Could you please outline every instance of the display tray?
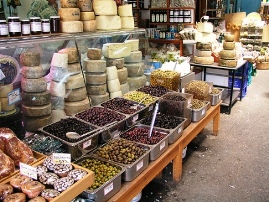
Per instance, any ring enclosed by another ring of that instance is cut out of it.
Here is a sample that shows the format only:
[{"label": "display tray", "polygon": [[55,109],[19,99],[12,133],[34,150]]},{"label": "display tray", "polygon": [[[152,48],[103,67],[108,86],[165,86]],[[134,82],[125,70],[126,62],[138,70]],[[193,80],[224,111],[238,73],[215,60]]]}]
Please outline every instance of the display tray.
[{"label": "display tray", "polygon": [[221,100],[223,91],[225,90],[221,88],[217,88],[221,91],[217,94],[210,94],[211,98],[211,105],[214,106],[218,104]]},{"label": "display tray", "polygon": [[207,101],[202,101],[205,102],[205,105],[202,107],[198,109],[192,109],[192,122],[197,122],[201,120],[203,118],[204,118],[208,109],[208,105],[211,103]]},{"label": "display tray", "polygon": [[159,142],[150,144],[144,143],[142,143],[144,138],[145,137],[141,137],[142,142],[141,142],[138,140],[134,140],[132,139],[136,137],[130,138],[124,136],[129,132],[132,133],[132,131],[137,129],[140,130],[145,130],[146,133],[147,131],[147,136],[150,130],[150,126],[139,124],[136,125],[130,128],[126,131],[120,135],[120,137],[131,141],[137,142],[137,143],[145,145],[151,148],[150,150],[149,159],[152,161],[156,160],[158,157],[168,149],[168,140],[170,132],[169,130],[165,130],[160,128],[157,128],[153,127],[153,128],[152,137],[151,137],[153,142],[157,137],[155,136],[153,136],[154,133],[159,133],[160,135],[164,135],[164,136]]},{"label": "display tray", "polygon": [[[75,163],[79,165],[81,165],[82,162],[88,159],[95,159],[99,160],[103,163],[107,163],[108,162],[111,166],[115,167],[121,171],[118,173],[113,177],[104,183],[99,187],[95,189],[90,190],[88,188],[81,193],[80,196],[84,198],[90,199],[94,199],[95,202],[104,202],[106,201],[118,192],[121,188],[122,183],[121,182],[121,176],[124,171],[125,171],[124,167],[121,166],[114,163],[103,160],[99,159],[101,158],[90,156],[91,155],[86,155],[76,161]],[[96,174],[95,177],[97,177]]]},{"label": "display tray", "polygon": [[[49,201],[52,202],[59,202],[70,201],[72,200],[91,185],[94,181],[94,173],[90,170],[84,168],[78,165],[74,164],[72,164],[75,169],[80,169],[85,170],[88,174],[85,176],[80,180],[74,183],[74,184],[64,191],[59,195],[51,200]],[[7,179],[1,182],[1,184],[4,184],[9,183],[10,179],[10,178]],[[39,161],[39,162],[33,165],[34,166],[42,165],[43,161]]]},{"label": "display tray", "polygon": [[[33,150],[32,150],[34,157],[35,161],[34,159],[34,162],[33,162],[28,165],[35,165],[39,163],[41,161],[46,158],[46,155],[43,154],[35,151]],[[13,173],[8,176],[1,179],[0,178],[0,183],[1,183],[11,177],[14,176],[14,175],[19,173],[18,167],[16,165],[15,170]]]},{"label": "display tray", "polygon": [[[90,153],[93,157],[97,157],[105,161],[114,163],[124,167],[125,169],[125,170],[122,175],[122,180],[125,181],[131,181],[136,177],[144,170],[146,169],[149,163],[149,159],[150,147],[140,144],[133,142],[135,145],[143,149],[144,150],[144,154],[142,155],[132,163],[128,164],[126,164],[111,160],[107,159],[101,157],[96,154],[97,149]],[[109,141],[105,144],[100,147],[103,147],[107,145],[112,141],[116,141],[121,140],[121,138],[117,138]]]}]

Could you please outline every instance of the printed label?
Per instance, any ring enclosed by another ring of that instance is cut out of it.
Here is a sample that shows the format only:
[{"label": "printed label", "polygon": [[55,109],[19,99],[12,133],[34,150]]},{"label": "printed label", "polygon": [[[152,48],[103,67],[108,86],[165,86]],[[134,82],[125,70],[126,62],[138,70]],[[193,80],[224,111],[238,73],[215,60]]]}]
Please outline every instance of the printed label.
[{"label": "printed label", "polygon": [[21,174],[34,179],[37,180],[37,171],[36,167],[33,167],[26,164],[20,162],[20,174]]},{"label": "printed label", "polygon": [[106,187],[104,189],[104,195],[106,195],[111,191],[113,190],[113,182],[111,183]]},{"label": "printed label", "polygon": [[83,149],[87,148],[87,147],[91,146],[92,140],[92,139],[88,140],[83,143]]},{"label": "printed label", "polygon": [[143,161],[140,161],[136,166],[136,171],[140,170],[143,166]]},{"label": "printed label", "polygon": [[9,105],[15,104],[17,102],[21,100],[20,91],[20,89],[18,88],[8,93],[8,101]]},{"label": "printed label", "polygon": [[133,117],[133,122],[136,122],[138,119],[139,115],[138,114]]},{"label": "printed label", "polygon": [[203,116],[205,114],[206,110],[205,108],[204,108],[201,113]]},{"label": "printed label", "polygon": [[160,150],[162,150],[165,146],[165,141],[161,143],[160,146]]},{"label": "printed label", "polygon": [[67,153],[53,153],[53,162],[56,164],[70,164],[71,162],[71,154]]},{"label": "printed label", "polygon": [[182,131],[182,127],[179,127],[178,129],[178,133],[181,133]]}]

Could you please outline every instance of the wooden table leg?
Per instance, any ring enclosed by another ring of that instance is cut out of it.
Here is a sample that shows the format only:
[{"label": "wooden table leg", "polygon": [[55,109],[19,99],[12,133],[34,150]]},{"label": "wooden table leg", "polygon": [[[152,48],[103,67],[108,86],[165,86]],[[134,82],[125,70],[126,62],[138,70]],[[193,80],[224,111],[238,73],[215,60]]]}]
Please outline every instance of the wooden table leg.
[{"label": "wooden table leg", "polygon": [[220,104],[218,107],[218,113],[214,116],[213,121],[213,135],[217,136],[218,134],[220,122]]},{"label": "wooden table leg", "polygon": [[173,180],[177,182],[179,181],[182,175],[182,157],[183,145],[181,144],[179,144],[179,149],[178,153],[174,159],[173,160]]}]

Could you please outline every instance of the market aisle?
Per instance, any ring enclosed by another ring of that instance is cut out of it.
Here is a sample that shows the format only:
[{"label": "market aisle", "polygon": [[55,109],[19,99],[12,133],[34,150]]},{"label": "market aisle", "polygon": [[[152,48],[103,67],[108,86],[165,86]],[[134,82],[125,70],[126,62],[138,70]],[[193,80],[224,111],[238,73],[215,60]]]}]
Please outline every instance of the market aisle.
[{"label": "market aisle", "polygon": [[221,114],[221,123],[218,137],[211,136],[212,125],[207,126],[203,131],[188,147],[187,156],[183,164],[183,173],[182,178],[178,184],[171,181],[171,166],[166,168],[163,179],[153,181],[143,191],[141,202],[163,202],[187,201],[202,202],[229,202],[234,201],[241,202],[262,202],[269,201],[269,159],[268,155],[269,141],[269,90],[268,86],[269,72],[260,70],[255,77],[252,77],[252,83],[248,88],[247,96],[241,102],[239,101],[233,106],[231,115]]}]

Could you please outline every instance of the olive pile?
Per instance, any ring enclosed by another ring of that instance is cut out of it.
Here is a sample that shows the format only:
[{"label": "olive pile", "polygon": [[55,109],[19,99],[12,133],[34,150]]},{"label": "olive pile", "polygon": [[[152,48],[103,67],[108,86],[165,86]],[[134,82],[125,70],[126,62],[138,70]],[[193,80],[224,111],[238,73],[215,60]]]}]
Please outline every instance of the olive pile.
[{"label": "olive pile", "polygon": [[180,77],[180,74],[174,71],[167,70],[167,71],[160,70],[156,70],[152,72],[151,75],[150,83],[154,86],[163,86],[168,89],[171,90],[177,91],[178,89]]},{"label": "olive pile", "polygon": [[[106,108],[110,108],[108,109],[115,110],[121,112],[125,114],[133,114],[137,111],[141,110],[142,109],[141,105],[137,106],[137,109],[135,106],[138,104],[134,102],[123,98],[114,98],[100,105]],[[136,108],[133,108],[134,107]]]},{"label": "olive pile", "polygon": [[210,87],[209,84],[204,81],[201,81],[196,80],[189,82],[185,87],[185,92],[188,93],[193,94],[193,98],[201,100],[204,100],[208,98],[209,92]]},{"label": "olive pile", "polygon": [[216,88],[213,88],[211,94],[214,94],[215,95],[220,93],[220,89]]},{"label": "olive pile", "polygon": [[[157,114],[154,125],[156,127],[167,129],[173,129],[175,128],[185,120],[181,117],[171,116],[164,114],[160,113],[158,114]],[[151,125],[152,116],[148,116],[140,122],[143,124],[146,125]]]},{"label": "olive pile", "polygon": [[160,97],[166,94],[169,90],[166,88],[162,86],[155,86],[149,85],[151,86],[144,86],[138,89],[137,91],[139,91],[143,92],[147,94],[149,94],[156,97]]},{"label": "olive pile", "polygon": [[99,159],[86,159],[79,163],[79,165],[90,170],[94,172],[94,176],[95,178],[94,183],[87,189],[91,190],[96,189],[103,185],[103,184],[111,179],[118,174],[121,170],[115,166],[106,162],[98,160]]},{"label": "olive pile", "polygon": [[164,99],[176,101],[186,101],[186,97],[185,99],[183,96],[175,94],[166,94],[168,95],[164,95],[163,98]]},{"label": "olive pile", "polygon": [[120,121],[124,119],[125,117],[125,116],[114,111],[110,110],[106,108],[100,107],[93,107],[89,109],[88,109],[77,114],[75,116],[80,119],[98,126],[104,126],[108,124],[116,121]]},{"label": "olive pile", "polygon": [[82,135],[89,132],[93,130],[94,128],[88,124],[71,117],[69,118],[63,119],[59,121],[47,126],[43,128],[44,131],[48,133],[58,137],[65,141],[74,143],[80,141],[81,139],[82,138],[74,139],[70,139],[66,137],[66,133],[69,132],[75,132],[79,134],[80,135]]},{"label": "olive pile", "polygon": [[130,164],[134,162],[142,156],[146,151],[143,147],[133,142],[123,139],[114,139],[110,141],[107,144],[102,147],[100,147],[96,150],[95,154],[103,158],[111,160],[120,163],[126,164]]},{"label": "olive pile", "polygon": [[150,130],[149,128],[142,128],[134,127],[134,128],[128,131],[121,135],[121,139],[122,138],[133,141],[141,143],[150,145],[154,145],[161,141],[161,140],[167,136],[167,134],[159,132],[159,131],[153,129],[151,137],[148,137]]},{"label": "olive pile", "polygon": [[205,106],[206,103],[203,101],[197,99],[193,99],[191,108],[194,109],[199,109]]},{"label": "olive pile", "polygon": [[133,92],[125,94],[124,97],[125,98],[136,102],[140,102],[143,98],[142,104],[146,104],[145,105],[152,103],[157,99],[152,96],[143,92],[139,91],[133,91]]}]

